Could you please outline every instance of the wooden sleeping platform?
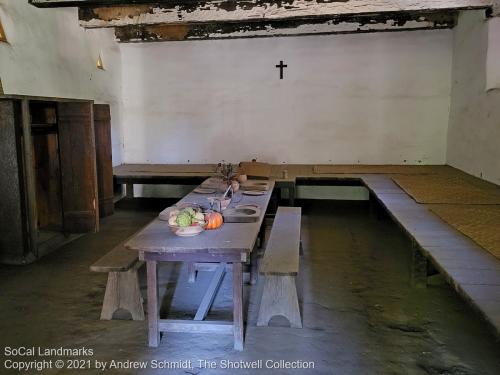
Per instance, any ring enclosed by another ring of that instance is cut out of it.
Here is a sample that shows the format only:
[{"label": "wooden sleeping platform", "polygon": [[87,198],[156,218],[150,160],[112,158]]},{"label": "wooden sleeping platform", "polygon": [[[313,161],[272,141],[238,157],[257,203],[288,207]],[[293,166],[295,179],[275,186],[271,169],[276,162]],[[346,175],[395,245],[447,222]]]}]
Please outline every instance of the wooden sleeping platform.
[{"label": "wooden sleeping platform", "polygon": [[117,184],[126,186],[126,194],[128,198],[133,198],[133,184],[159,184],[182,185],[199,185],[207,178],[214,175],[216,166],[215,164],[187,164],[183,165],[179,164],[122,164],[113,168],[114,182]]},{"label": "wooden sleeping platform", "polygon": [[[271,165],[271,178],[275,180],[275,187],[289,189],[292,206],[296,185],[304,180],[322,182],[345,180],[355,181],[369,189],[371,199],[378,201],[411,239],[413,244],[413,260],[412,279],[416,286],[426,286],[428,271],[434,268],[442,274],[453,288],[475,308],[494,328],[496,334],[500,336],[500,260],[497,245],[500,241],[496,224],[500,219],[500,187],[476,178],[449,166],[306,165]],[[152,165],[130,164],[114,167],[115,183],[131,185],[135,183],[148,184],[197,184],[214,174],[215,165]]]}]

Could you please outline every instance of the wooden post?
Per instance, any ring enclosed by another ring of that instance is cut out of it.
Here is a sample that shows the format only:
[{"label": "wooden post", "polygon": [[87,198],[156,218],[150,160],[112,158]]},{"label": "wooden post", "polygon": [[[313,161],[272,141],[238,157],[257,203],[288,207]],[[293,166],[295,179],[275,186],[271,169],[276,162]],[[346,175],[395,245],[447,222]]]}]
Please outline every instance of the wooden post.
[{"label": "wooden post", "polygon": [[31,119],[30,115],[29,102],[26,98],[21,101],[22,121],[24,168],[24,174],[26,186],[27,211],[28,211],[27,217],[29,237],[29,248],[38,258],[37,240],[38,236],[37,219],[36,190],[36,179],[33,167],[33,145],[31,133]]},{"label": "wooden post", "polygon": [[134,198],[134,192],[133,188],[134,184],[130,183],[127,183],[126,186],[126,197],[129,198]]},{"label": "wooden post", "polygon": [[427,258],[422,254],[415,241],[412,241],[412,258],[411,277],[412,285],[417,288],[427,288],[427,275],[428,277],[427,270],[428,267],[427,262]]},{"label": "wooden post", "polygon": [[243,328],[243,280],[242,263],[238,262],[233,263],[233,304],[234,338],[234,349],[239,351],[243,350],[244,335]]},{"label": "wooden post", "polygon": [[295,199],[296,191],[295,183],[289,185],[288,194],[289,192],[289,206],[294,207],[295,203]]},{"label": "wooden post", "polygon": [[157,279],[157,261],[151,260],[147,260],[146,264],[147,268],[147,284],[148,306],[148,325],[149,329],[148,340],[150,347],[158,347],[160,341],[159,324],[158,326],[159,320],[158,288]]}]

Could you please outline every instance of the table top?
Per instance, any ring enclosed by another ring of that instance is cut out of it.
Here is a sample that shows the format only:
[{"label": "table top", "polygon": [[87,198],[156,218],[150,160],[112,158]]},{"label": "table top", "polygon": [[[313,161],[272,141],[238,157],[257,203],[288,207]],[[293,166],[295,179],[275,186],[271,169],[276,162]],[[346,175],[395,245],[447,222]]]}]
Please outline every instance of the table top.
[{"label": "table top", "polygon": [[[257,204],[261,209],[261,214],[258,222],[248,223],[225,223],[218,230],[206,230],[197,236],[189,237],[176,236],[170,229],[167,222],[157,218],[127,242],[125,246],[130,249],[142,252],[165,253],[249,253],[253,250],[274,186],[274,181],[270,180],[269,190],[260,196],[244,196],[240,190],[236,193],[229,207],[235,207],[242,204]],[[208,203],[207,198],[215,194],[200,194],[191,192],[177,203],[195,203],[207,207]]]}]

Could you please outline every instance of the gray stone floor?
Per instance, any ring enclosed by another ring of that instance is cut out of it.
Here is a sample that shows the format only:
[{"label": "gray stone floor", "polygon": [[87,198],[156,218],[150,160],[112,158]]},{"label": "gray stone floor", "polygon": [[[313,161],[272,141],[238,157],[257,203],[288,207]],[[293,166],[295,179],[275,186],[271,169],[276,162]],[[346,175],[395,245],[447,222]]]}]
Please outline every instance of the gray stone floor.
[{"label": "gray stone floor", "polygon": [[[2,353],[0,373],[15,373],[4,369],[4,361],[8,359],[31,361],[42,357],[7,358],[4,347],[35,346],[45,348],[84,347],[93,349],[93,356],[76,358],[107,362],[147,361],[147,370],[125,369],[120,373],[225,374],[500,374],[500,347],[488,326],[437,276],[427,289],[413,289],[409,282],[410,243],[390,220],[377,220],[370,217],[366,206],[352,203],[310,202],[304,205],[303,230],[304,253],[298,283],[304,326],[302,330],[283,327],[284,321],[273,319],[273,327],[255,327],[261,284],[245,287],[248,315],[245,349],[242,353],[233,351],[231,336],[176,334],[165,335],[159,348],[153,349],[146,346],[147,323],[127,320],[99,321],[99,314],[107,276],[89,272],[88,268],[96,259],[157,215],[154,210],[118,210],[114,216],[104,219],[99,233],[82,237],[44,258],[35,264],[23,267],[0,266],[0,346]],[[184,265],[162,265],[160,273],[163,313],[171,317],[192,317],[211,275],[201,271],[195,284],[188,284]],[[231,276],[227,273],[209,319],[231,318]],[[198,360],[214,361],[220,367],[225,361],[252,361],[263,359],[264,369],[246,370],[199,368]],[[265,360],[314,361],[314,370],[265,369]],[[160,370],[151,368],[153,360],[170,362],[191,359],[194,369]],[[48,369],[43,374],[70,373],[103,373],[94,368],[90,370]],[[55,360],[60,357],[46,357]]]}]

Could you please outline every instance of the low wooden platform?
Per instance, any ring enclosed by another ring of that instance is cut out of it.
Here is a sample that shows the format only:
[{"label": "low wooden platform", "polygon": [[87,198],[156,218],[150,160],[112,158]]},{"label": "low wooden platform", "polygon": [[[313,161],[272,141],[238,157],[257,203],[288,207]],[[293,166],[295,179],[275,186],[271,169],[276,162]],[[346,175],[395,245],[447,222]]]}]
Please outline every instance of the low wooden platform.
[{"label": "low wooden platform", "polygon": [[500,336],[500,261],[480,247],[474,242],[436,216],[424,205],[418,204],[386,176],[367,175],[362,177],[363,182],[376,198],[386,209],[391,216],[412,239],[419,252],[446,278],[449,283],[458,293],[472,304],[495,329],[496,334]]}]

